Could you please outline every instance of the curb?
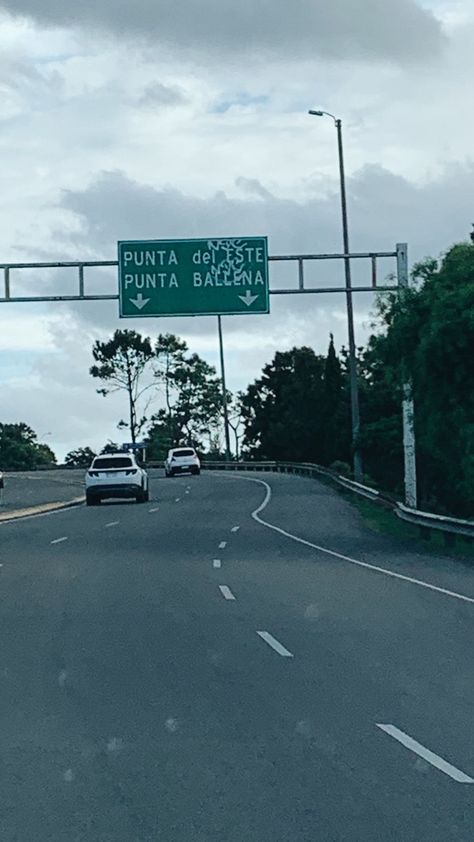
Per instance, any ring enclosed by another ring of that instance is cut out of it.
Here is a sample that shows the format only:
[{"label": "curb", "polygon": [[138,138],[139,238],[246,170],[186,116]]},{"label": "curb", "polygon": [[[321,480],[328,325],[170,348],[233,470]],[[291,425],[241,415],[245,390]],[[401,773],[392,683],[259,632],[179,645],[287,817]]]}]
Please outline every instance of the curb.
[{"label": "curb", "polygon": [[74,507],[81,505],[85,500],[85,495],[66,502],[56,502],[37,505],[37,506],[24,509],[15,510],[11,512],[0,513],[0,525],[6,523],[24,518],[31,517],[42,514],[46,514],[52,512]]}]

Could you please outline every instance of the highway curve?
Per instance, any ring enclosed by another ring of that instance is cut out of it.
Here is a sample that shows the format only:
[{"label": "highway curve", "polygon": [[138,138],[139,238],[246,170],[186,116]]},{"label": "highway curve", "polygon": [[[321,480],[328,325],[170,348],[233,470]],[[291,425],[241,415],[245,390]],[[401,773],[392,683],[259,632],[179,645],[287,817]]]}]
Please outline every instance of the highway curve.
[{"label": "highway curve", "polygon": [[296,477],[210,474],[166,480],[154,471],[150,504],[118,503],[72,509],[0,526],[0,753],[1,773],[0,824],[2,842],[324,842],[471,842],[474,838],[474,657],[474,570],[460,560],[422,555],[411,546],[371,533],[350,503],[320,483]]}]

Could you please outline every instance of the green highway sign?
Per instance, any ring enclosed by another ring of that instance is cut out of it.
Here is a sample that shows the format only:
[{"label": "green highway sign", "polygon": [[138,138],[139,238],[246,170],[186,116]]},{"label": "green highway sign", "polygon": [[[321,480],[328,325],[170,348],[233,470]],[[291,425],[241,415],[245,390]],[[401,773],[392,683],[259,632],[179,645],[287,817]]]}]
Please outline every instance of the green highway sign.
[{"label": "green highway sign", "polygon": [[124,241],[118,243],[120,317],[127,318],[162,316],[214,315],[264,313],[269,313],[268,256],[266,237],[244,237],[242,238]]}]

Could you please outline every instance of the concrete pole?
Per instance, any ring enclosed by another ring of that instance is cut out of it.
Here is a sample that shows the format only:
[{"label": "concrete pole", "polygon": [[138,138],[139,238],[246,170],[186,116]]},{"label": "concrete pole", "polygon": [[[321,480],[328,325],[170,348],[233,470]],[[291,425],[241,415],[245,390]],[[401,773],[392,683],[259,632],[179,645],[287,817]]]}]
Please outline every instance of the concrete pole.
[{"label": "concrete pole", "polygon": [[[402,404],[403,426],[404,470],[405,504],[412,509],[417,509],[417,485],[416,462],[416,448],[414,418],[414,404],[412,392],[412,382],[408,379],[403,384],[403,395]],[[400,243],[396,245],[397,259],[397,275],[399,291],[403,294],[403,290],[409,289],[409,281],[407,245]]]}]

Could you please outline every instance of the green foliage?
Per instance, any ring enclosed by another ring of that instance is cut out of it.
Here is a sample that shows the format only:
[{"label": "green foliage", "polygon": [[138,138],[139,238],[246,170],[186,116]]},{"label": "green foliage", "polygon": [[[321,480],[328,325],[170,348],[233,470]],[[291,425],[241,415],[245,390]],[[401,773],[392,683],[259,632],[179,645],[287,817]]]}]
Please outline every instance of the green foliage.
[{"label": "green foliage", "polygon": [[316,355],[309,347],[295,348],[286,352],[277,352],[272,363],[265,366],[261,377],[249,386],[241,401],[245,426],[244,447],[248,455],[271,460],[315,461],[323,465],[333,461],[339,445],[338,417],[344,413],[343,389],[343,374],[331,340],[328,358]]},{"label": "green foliage", "polygon": [[121,450],[121,445],[110,440],[109,440],[103,448],[101,449],[100,454],[102,455],[106,455],[110,454],[115,453]]},{"label": "green foliage", "polygon": [[340,461],[341,460],[337,460],[330,464],[329,468],[339,475],[350,478],[351,474],[351,467],[348,463]]},{"label": "green foliage", "polygon": [[53,466],[57,464],[56,456],[51,448],[47,444],[36,444],[37,463],[36,467],[48,466],[52,465]]},{"label": "green foliage", "polygon": [[[466,517],[474,517],[474,245],[459,244],[450,249],[440,262],[430,259],[414,266],[412,287],[399,293],[382,294],[377,300],[376,329],[365,349],[359,349],[358,364],[361,422],[359,441],[365,472],[377,486],[403,496],[403,441],[401,405],[403,384],[411,381],[414,396],[419,507]],[[272,363],[265,366],[261,377],[249,386],[242,401],[245,424],[245,447],[248,455],[262,458],[317,462],[324,465],[351,461],[350,401],[346,350],[338,359],[331,336],[327,357],[317,357],[310,348],[301,348],[276,354]]]},{"label": "green foliage", "polygon": [[104,397],[118,391],[125,391],[128,397],[129,411],[129,421],[119,421],[119,428],[129,428],[132,442],[136,442],[138,436],[145,426],[148,420],[145,414],[138,418],[138,409],[140,400],[150,387],[150,383],[143,384],[143,377],[154,356],[149,337],[144,338],[137,332],[130,330],[116,330],[112,338],[106,342],[96,341],[92,351],[96,364],[91,367],[90,373],[93,377],[103,381],[107,385],[96,391]]},{"label": "green foliage", "polygon": [[[153,460],[161,460],[171,446],[188,443],[196,446],[200,444],[202,436],[210,434],[220,423],[221,401],[220,381],[213,367],[196,354],[189,354],[187,344],[174,334],[160,334],[153,348],[150,339],[130,330],[121,331],[117,330],[111,339],[105,342],[96,341],[93,348],[93,354],[96,364],[89,369],[92,376],[103,381],[106,385],[97,391],[104,396],[122,390],[127,393],[129,406],[129,421],[119,421],[118,429],[130,429],[131,439],[135,443],[140,433],[146,432],[147,456]],[[151,403],[160,393],[164,399],[164,406],[149,418],[146,414]],[[138,412],[146,392],[149,399],[143,410]]]},{"label": "green foliage", "polygon": [[147,443],[149,458],[161,458],[163,453],[172,446],[186,443],[199,446],[204,435],[208,435],[220,423],[221,403],[221,385],[214,368],[196,354],[189,355],[186,342],[171,334],[159,335],[155,348],[155,358],[154,373],[156,383],[164,390],[165,408],[160,409],[152,418],[152,424],[149,430]]},{"label": "green foliage", "polygon": [[56,464],[55,454],[47,445],[38,443],[36,434],[26,423],[8,424],[0,424],[0,468],[5,471],[16,471],[33,470],[43,465]]},{"label": "green foliage", "polygon": [[[242,392],[238,392],[235,396],[229,391],[227,395],[228,415],[228,422],[230,430],[230,436],[233,441],[235,459],[240,459],[240,447],[244,429],[244,414],[242,402],[244,396]],[[217,448],[219,451],[220,444]]]},{"label": "green foliage", "polygon": [[166,420],[154,420],[150,427],[146,439],[146,445],[147,461],[158,461],[162,462],[166,457],[168,450],[174,446],[174,428],[170,427]]},{"label": "green foliage", "polygon": [[419,286],[390,304],[386,335],[380,341],[387,364],[400,383],[406,375],[413,380],[420,502],[425,507],[467,516],[474,515],[474,246],[466,244],[459,244],[451,248],[440,263],[430,260],[416,266],[413,275]]},{"label": "green foliage", "polygon": [[89,467],[91,463],[97,454],[89,447],[82,448],[70,451],[65,457],[64,464],[70,467],[78,467],[83,468]]},{"label": "green foliage", "polygon": [[157,382],[163,386],[164,390],[167,414],[169,418],[173,413],[173,395],[176,389],[176,379],[178,370],[182,367],[186,365],[186,353],[188,349],[186,342],[172,334],[160,334],[155,345],[154,374]]}]

